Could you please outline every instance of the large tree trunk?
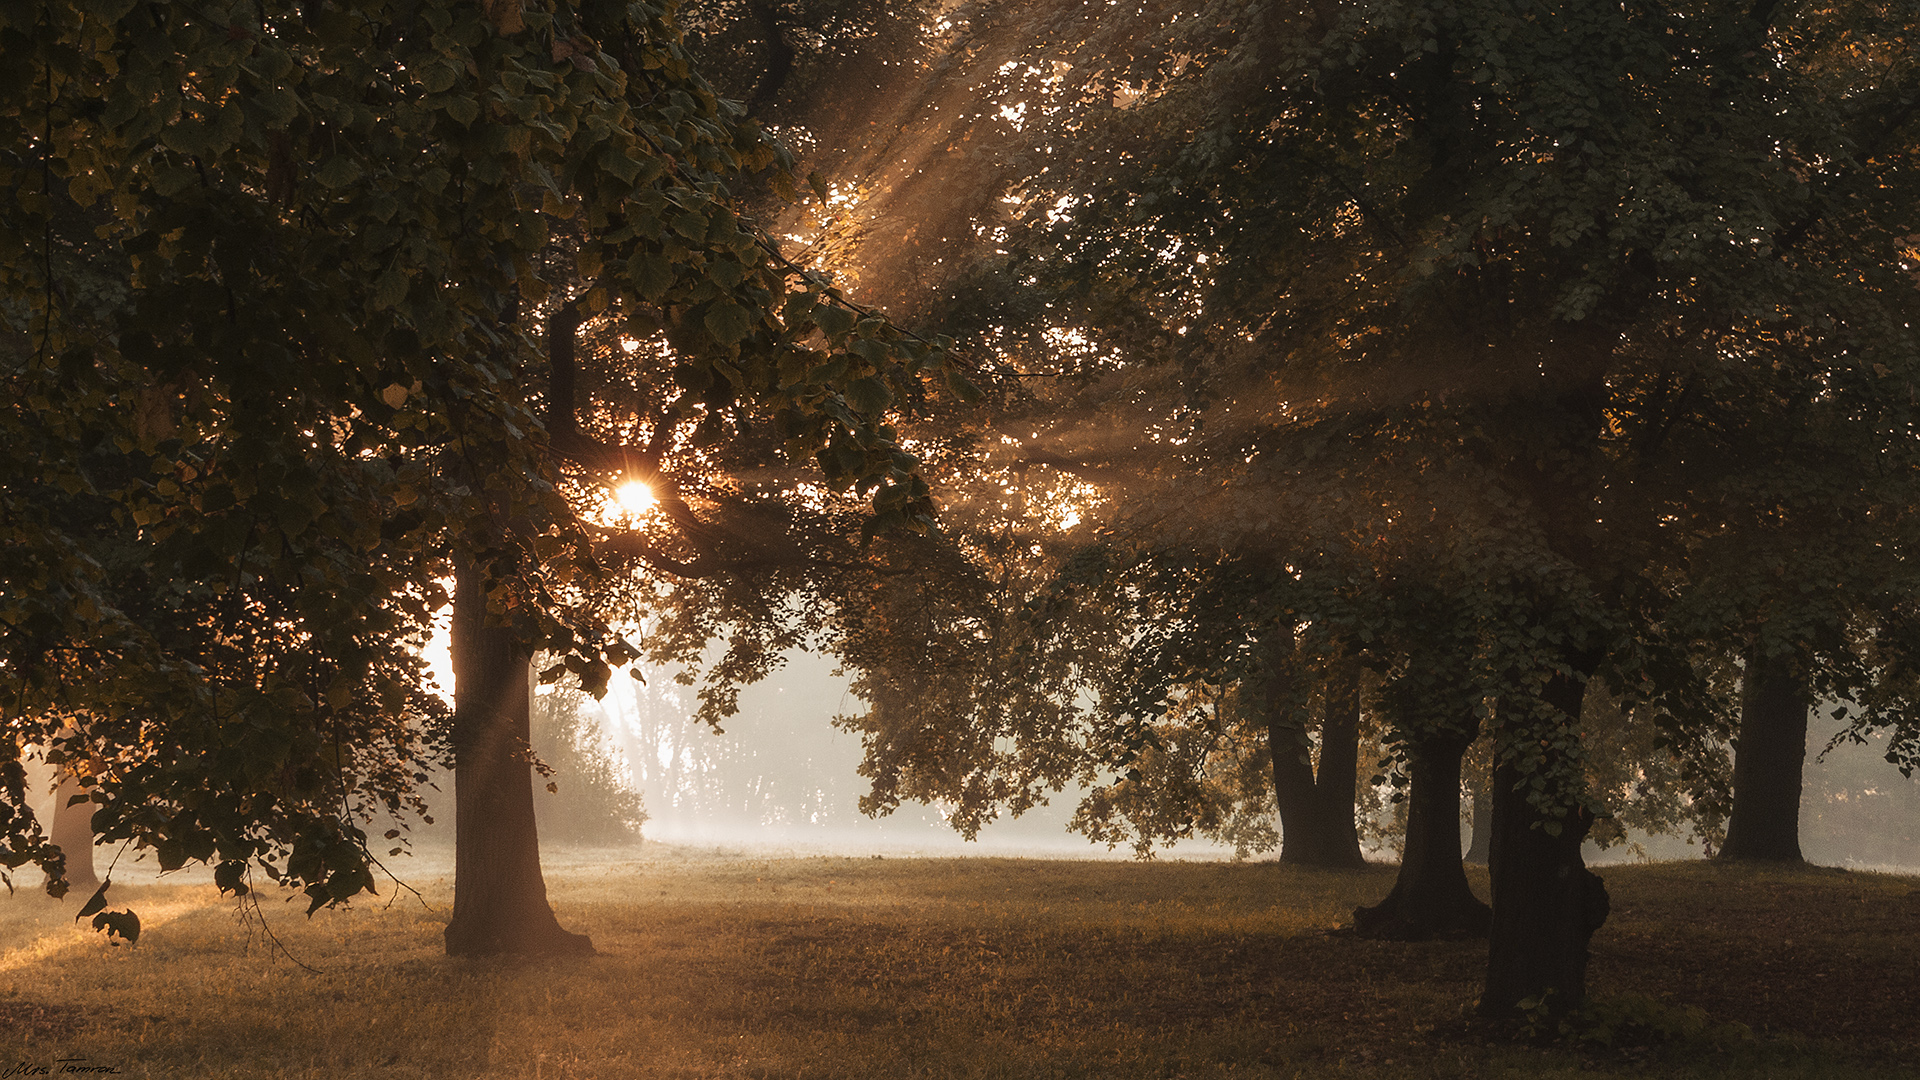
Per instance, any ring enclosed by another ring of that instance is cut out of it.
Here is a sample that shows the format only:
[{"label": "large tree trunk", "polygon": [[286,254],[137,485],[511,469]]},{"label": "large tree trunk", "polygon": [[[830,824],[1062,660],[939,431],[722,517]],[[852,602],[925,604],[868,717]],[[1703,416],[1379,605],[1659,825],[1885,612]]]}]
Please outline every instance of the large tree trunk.
[{"label": "large tree trunk", "polygon": [[1355,868],[1364,866],[1354,814],[1359,708],[1358,673],[1351,665],[1342,665],[1326,688],[1318,776],[1310,758],[1310,746],[1305,727],[1277,684],[1268,701],[1268,733],[1282,837],[1281,863],[1332,868]]},{"label": "large tree trunk", "polygon": [[1810,697],[1806,683],[1788,660],[1763,660],[1757,651],[1748,658],[1742,696],[1742,715],[1735,753],[1732,808],[1721,859],[1803,862],[1798,835]]},{"label": "large tree trunk", "polygon": [[[1589,941],[1611,910],[1603,880],[1586,869],[1580,849],[1594,819],[1584,810],[1558,820],[1556,833],[1544,828],[1550,820],[1528,800],[1531,781],[1512,760],[1500,760],[1494,769],[1491,853],[1492,912],[1486,985],[1478,1010],[1485,1016],[1506,1017],[1520,1012],[1523,1002],[1539,1002],[1556,1015],[1577,1008],[1584,1000]],[[1574,676],[1558,675],[1546,687],[1545,700],[1576,724],[1581,714],[1585,682]],[[1571,799],[1579,792],[1545,792]]]},{"label": "large tree trunk", "polygon": [[489,625],[482,572],[464,564],[457,573],[451,647],[455,684],[454,730],[456,831],[455,902],[444,940],[449,956],[585,954],[594,952],[589,938],[561,929],[549,904],[540,867],[529,751],[532,650],[512,626]]},{"label": "large tree trunk", "polygon": [[1474,896],[1467,881],[1461,859],[1459,814],[1461,763],[1465,750],[1477,734],[1476,730],[1429,739],[1409,748],[1410,781],[1406,841],[1399,874],[1389,895],[1376,906],[1357,908],[1354,913],[1354,930],[1359,936],[1392,940],[1426,940],[1445,937],[1480,937],[1488,934],[1489,907]]},{"label": "large tree trunk", "polygon": [[93,804],[89,801],[68,806],[69,799],[86,793],[77,779],[63,768],[59,772],[55,789],[50,835],[51,841],[60,847],[65,858],[65,877],[70,887],[93,891],[99,884],[94,865],[94,849],[95,839],[91,823]]}]

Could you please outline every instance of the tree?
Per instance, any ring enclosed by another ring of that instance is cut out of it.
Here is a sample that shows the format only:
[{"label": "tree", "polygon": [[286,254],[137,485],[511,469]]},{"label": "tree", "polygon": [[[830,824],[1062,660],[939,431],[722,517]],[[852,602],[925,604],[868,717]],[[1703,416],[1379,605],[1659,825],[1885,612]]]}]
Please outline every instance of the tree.
[{"label": "tree", "polygon": [[1361,705],[1359,667],[1352,661],[1335,666],[1323,688],[1317,762],[1309,757],[1305,727],[1283,701],[1271,701],[1268,710],[1268,750],[1273,766],[1273,785],[1282,827],[1282,863],[1335,868],[1354,868],[1364,865],[1355,818],[1355,776],[1357,771]]},{"label": "tree", "polygon": [[[1359,660],[1324,638],[1322,627],[1303,635],[1285,612],[1305,574],[1276,573],[1263,559],[1224,557],[1203,547],[1191,552],[1146,545],[1138,566],[1114,572],[1105,587],[1130,628],[1122,653],[1106,666],[1114,680],[1104,683],[1085,738],[1091,751],[1126,771],[1123,780],[1093,790],[1075,820],[1090,835],[1111,841],[1131,836],[1139,851],[1198,832],[1234,844],[1242,855],[1279,846],[1282,863],[1339,868],[1363,866],[1356,816],[1356,777],[1361,730],[1361,669]],[[1258,822],[1278,811],[1279,833]]]},{"label": "tree", "polygon": [[1488,927],[1489,907],[1472,894],[1464,873],[1459,834],[1461,771],[1466,750],[1479,735],[1486,704],[1472,675],[1474,637],[1446,620],[1447,598],[1413,584],[1416,605],[1427,600],[1427,611],[1408,604],[1411,623],[1398,637],[1405,652],[1386,682],[1387,712],[1395,728],[1394,743],[1408,775],[1406,839],[1399,875],[1391,892],[1379,904],[1355,910],[1353,928],[1361,936],[1420,941],[1441,936],[1485,936]]},{"label": "tree", "polygon": [[[1904,421],[1853,391],[1834,392],[1810,384],[1820,361],[1804,353],[1845,347],[1844,338],[1817,346],[1793,339],[1782,345],[1781,372],[1764,382],[1749,416],[1681,437],[1717,443],[1708,452],[1764,456],[1778,464],[1765,475],[1724,477],[1712,501],[1702,500],[1703,539],[1689,553],[1689,580],[1669,620],[1702,641],[1701,667],[1715,670],[1723,711],[1737,717],[1731,803],[1722,858],[1800,862],[1801,771],[1815,697],[1866,702],[1861,721],[1876,726],[1900,710],[1905,690],[1882,669],[1900,639],[1901,608],[1912,574],[1904,556],[1906,477],[1886,467],[1888,431]],[[1885,637],[1883,649],[1866,645]]]},{"label": "tree", "polygon": [[1756,651],[1748,656],[1743,680],[1742,721],[1736,744],[1732,808],[1721,858],[1800,862],[1799,823],[1810,700],[1805,681],[1789,665]]},{"label": "tree", "polygon": [[[1084,477],[1109,474],[1119,522],[1172,522],[1155,542],[1182,565],[1223,552],[1300,564],[1345,544],[1382,580],[1408,562],[1443,583],[1431,604],[1469,668],[1450,681],[1483,709],[1493,760],[1494,915],[1485,1012],[1510,1015],[1525,1000],[1570,1009],[1584,992],[1586,941],[1604,912],[1603,891],[1580,862],[1579,839],[1596,827],[1584,726],[1590,685],[1601,684],[1667,741],[1689,785],[1702,786],[1719,710],[1702,706],[1697,660],[1756,655],[1872,702],[1899,698],[1910,618],[1864,575],[1834,574],[1834,599],[1801,612],[1789,590],[1829,580],[1824,559],[1793,573],[1777,541],[1840,504],[1877,570],[1905,559],[1910,489],[1914,206],[1912,15],[1883,5],[1615,8],[1568,5],[1251,5],[1222,1],[1196,13],[1171,5],[1033,4],[1010,18],[954,24],[958,42],[889,113],[886,165],[867,172],[818,247],[867,253],[862,280],[936,296],[974,344],[1058,381],[1009,435],[1022,459]],[[881,777],[966,775],[979,798],[1000,790],[984,776],[1022,776],[1019,757],[973,737],[956,744],[938,719],[896,724],[875,695],[873,764]],[[1061,776],[1063,700],[1047,699],[1042,722],[995,725]],[[1313,607],[1280,607],[1295,628],[1387,624],[1387,606],[1356,621],[1353,601],[1327,588]],[[955,217],[984,241],[969,277],[943,244],[923,253],[861,236],[951,235]],[[1147,752],[1155,698],[1133,696],[1107,717],[1121,756]],[[1248,670],[1235,651],[1257,635],[1221,633],[1212,686]],[[1152,546],[1109,521],[1109,546]],[[919,233],[907,203],[940,208]],[[1195,683],[1195,715],[1223,699]],[[1901,722],[1891,707],[1857,729]],[[1381,645],[1386,666],[1413,651]],[[954,716],[992,716],[998,701]]]},{"label": "tree", "polygon": [[[1721,536],[1752,543],[1752,522],[1719,517],[1714,496],[1757,483],[1803,449],[1741,437],[1785,401],[1839,433],[1898,491],[1910,482],[1911,252],[1915,201],[1901,166],[1913,144],[1909,16],[1866,4],[1806,11],[1766,3],[1731,16],[1701,5],[1669,10],[1543,5],[1254,6],[1222,3],[1203,13],[1050,6],[1014,68],[1041,73],[1005,106],[1045,134],[1019,148],[1009,219],[975,218],[1005,257],[985,258],[970,302],[984,341],[1047,342],[1092,398],[1029,444],[1031,459],[1066,459],[1079,474],[1127,466],[1184,490],[1176,536],[1211,530],[1216,551],[1261,537],[1306,560],[1321,537],[1351,535],[1381,573],[1406,554],[1445,583],[1436,604],[1472,664],[1458,679],[1485,708],[1493,744],[1493,913],[1485,1013],[1508,1016],[1529,1000],[1569,1009],[1584,995],[1586,942],[1605,914],[1604,890],[1580,862],[1579,842],[1594,826],[1581,724],[1590,681],[1601,679],[1636,709],[1680,705],[1691,693],[1677,661],[1704,643],[1725,644],[1737,624],[1680,619],[1699,559]],[[1873,514],[1870,542],[1895,555],[1908,546],[1890,511]],[[1866,460],[1851,454],[1798,459],[1828,479]],[[1132,421],[1101,439],[1081,422],[1100,407]],[[1346,602],[1292,612],[1297,626],[1346,618]]]},{"label": "tree", "polygon": [[[600,537],[565,499],[556,456],[603,482],[659,458],[581,433],[565,381],[574,317],[665,327],[657,356],[685,382],[718,389],[684,404],[654,436],[734,420],[765,425],[764,460],[816,464],[825,483],[871,497],[870,530],[923,524],[928,493],[883,418],[942,357],[782,262],[731,209],[724,177],[782,164],[781,153],[693,75],[666,10],[652,6],[320,4],[153,9],[18,5],[0,12],[8,65],[0,81],[0,170],[13,191],[0,256],[5,379],[4,588],[0,650],[12,742],[50,745],[49,761],[88,756],[99,834],[157,848],[163,868],[212,859],[222,888],[246,891],[249,865],[305,889],[314,909],[374,887],[362,824],[419,802],[415,786],[453,745],[460,798],[496,817],[463,814],[464,894],[449,946],[479,952],[577,948],[544,910],[526,786],[524,661],[544,646],[592,691],[636,654],[571,594],[619,557],[690,567],[643,536]],[[418,653],[436,608],[452,599],[461,630],[459,703],[451,716],[426,689]],[[6,766],[6,864],[41,861],[58,881],[57,855],[28,811],[17,756]],[[556,220],[576,229],[560,260],[547,258]]]}]

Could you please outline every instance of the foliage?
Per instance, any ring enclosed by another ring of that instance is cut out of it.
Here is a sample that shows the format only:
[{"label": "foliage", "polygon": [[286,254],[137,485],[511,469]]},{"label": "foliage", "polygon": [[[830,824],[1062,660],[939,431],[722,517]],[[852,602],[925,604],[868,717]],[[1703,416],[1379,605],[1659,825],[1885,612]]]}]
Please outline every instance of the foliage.
[{"label": "foliage", "polygon": [[4,863],[59,867],[27,806],[18,753],[31,743],[85,775],[100,837],[157,849],[163,867],[211,859],[236,886],[248,861],[324,906],[370,888],[363,824],[415,804],[448,720],[417,659],[458,551],[488,566],[493,609],[531,614],[536,638],[593,692],[637,653],[576,600],[616,555],[567,502],[556,456],[605,481],[628,464],[545,423],[554,313],[661,327],[682,383],[707,391],[680,411],[695,431],[709,414],[769,430],[764,460],[817,467],[826,483],[869,498],[869,529],[925,525],[928,491],[885,420],[891,406],[943,363],[939,350],[839,301],[826,283],[779,260],[732,207],[728,179],[785,164],[783,154],[693,73],[667,6],[323,0],[302,4],[16,4],[0,5],[0,182],[11,194],[0,211],[0,471],[0,671],[5,674]]},{"label": "foliage", "polygon": [[681,7],[679,16],[687,31],[687,45],[702,71],[723,95],[745,103],[750,113],[768,122],[783,141],[804,153],[811,149],[830,154],[858,151],[834,134],[817,130],[820,117],[806,106],[824,96],[876,90],[893,75],[886,68],[912,68],[925,53],[924,24],[932,19],[926,3],[883,3],[878,0],[693,0]]},{"label": "foliage", "polygon": [[1625,842],[1631,849],[1640,842],[1627,839],[1630,833],[1698,837],[1710,852],[1723,844],[1731,794],[1731,763],[1722,743],[1681,743],[1694,757],[1683,758],[1657,721],[1631,715],[1603,685],[1590,685],[1582,713],[1583,736],[1587,742],[1588,787],[1603,812],[1588,838],[1604,849]]},{"label": "foliage", "polygon": [[[986,200],[918,196],[936,223],[964,205],[976,244],[938,283],[951,328],[967,343],[1045,379],[1001,416],[997,452],[1025,464],[1024,482],[1088,484],[1098,514],[1085,565],[1045,544],[1019,572],[1015,602],[915,641],[964,641],[963,629],[1009,646],[968,685],[907,703],[878,701],[864,724],[882,803],[903,775],[923,797],[1027,800],[1077,752],[1123,770],[1191,691],[1197,707],[1259,671],[1260,631],[1297,632],[1305,668],[1352,648],[1405,688],[1402,739],[1479,714],[1549,831],[1591,803],[1581,719],[1544,700],[1553,681],[1602,678],[1634,719],[1635,741],[1707,813],[1728,705],[1714,667],[1758,649],[1800,658],[1821,690],[1864,702],[1866,727],[1904,724],[1913,477],[1915,251],[1913,11],[1869,3],[1810,9],[1763,3],[1736,19],[1702,4],[1656,10],[1547,4],[1256,5],[1223,0],[1205,6],[1042,4],[969,26],[924,77],[895,148],[947,147],[903,160],[923,171],[936,160],[993,189]],[[821,245],[858,260],[864,235],[914,236],[898,172],[873,172],[873,191]],[[1109,625],[1105,659],[1063,641],[1044,701],[1016,701],[1006,671],[1041,672],[1053,620]],[[1246,585],[1215,589],[1212,567],[1239,567]],[[870,262],[898,276],[899,259],[882,238]]]}]

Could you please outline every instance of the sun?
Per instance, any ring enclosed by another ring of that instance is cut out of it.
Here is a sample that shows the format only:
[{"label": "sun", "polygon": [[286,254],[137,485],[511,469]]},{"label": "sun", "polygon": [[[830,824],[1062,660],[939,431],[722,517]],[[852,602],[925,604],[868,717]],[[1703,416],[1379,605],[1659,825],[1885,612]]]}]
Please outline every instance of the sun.
[{"label": "sun", "polygon": [[628,514],[637,516],[645,513],[655,505],[655,497],[649,486],[643,482],[635,480],[622,483],[614,492],[615,498],[620,508]]}]

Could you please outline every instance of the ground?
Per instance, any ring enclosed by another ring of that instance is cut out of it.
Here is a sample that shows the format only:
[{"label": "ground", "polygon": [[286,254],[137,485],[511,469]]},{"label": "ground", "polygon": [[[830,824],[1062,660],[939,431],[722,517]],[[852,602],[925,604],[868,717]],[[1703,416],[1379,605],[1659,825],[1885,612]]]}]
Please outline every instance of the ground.
[{"label": "ground", "polygon": [[114,907],[132,906],[145,922],[138,946],[116,946],[71,919],[82,897],[57,902],[26,890],[0,903],[0,1069],[108,1065],[129,1076],[325,1078],[1139,1077],[1864,1076],[1912,1075],[1920,1044],[1920,879],[1822,870],[1757,870],[1693,862],[1607,868],[1615,913],[1593,944],[1594,1017],[1564,1033],[1487,1027],[1470,1018],[1485,945],[1373,943],[1331,933],[1356,905],[1385,895],[1393,868],[1328,873],[1265,864],[747,856],[649,845],[621,851],[549,853],[549,880],[563,925],[592,934],[601,956],[554,962],[447,960],[440,951],[452,875],[435,854],[396,861],[419,895],[388,885],[380,899],[313,917],[269,894],[257,911],[220,898],[205,880],[113,888]]}]

